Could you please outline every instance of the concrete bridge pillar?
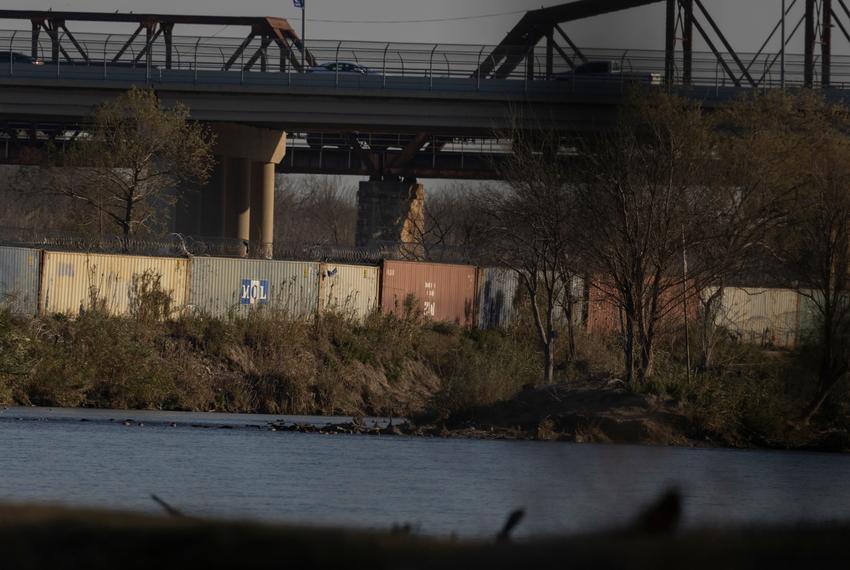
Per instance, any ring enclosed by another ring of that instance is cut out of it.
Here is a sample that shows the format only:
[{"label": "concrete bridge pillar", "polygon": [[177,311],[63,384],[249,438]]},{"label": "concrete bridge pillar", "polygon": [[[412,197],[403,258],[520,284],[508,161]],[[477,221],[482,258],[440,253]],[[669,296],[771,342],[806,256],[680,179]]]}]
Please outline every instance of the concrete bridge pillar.
[{"label": "concrete bridge pillar", "polygon": [[250,235],[250,240],[258,244],[262,257],[271,258],[273,246],[275,185],[275,164],[271,162],[252,162],[252,169]]},{"label": "concrete bridge pillar", "polygon": [[[284,158],[286,147],[286,135],[283,131],[257,128],[234,124],[216,124],[211,127],[216,136],[216,163],[214,171],[206,187],[200,193],[201,206],[193,208],[189,203],[178,204],[178,230],[187,233],[199,232],[210,237],[236,238],[245,242],[254,242],[262,256],[270,258],[273,250],[274,195],[275,167]],[[199,220],[187,220],[188,212],[195,212],[195,216],[202,216]]]},{"label": "concrete bridge pillar", "polygon": [[365,181],[360,183],[357,198],[357,214],[356,245],[361,246],[384,245],[403,246],[418,246],[424,229],[424,202],[425,198],[424,187],[415,180],[407,179],[403,181]]},{"label": "concrete bridge pillar", "polygon": [[235,237],[243,241],[250,241],[251,207],[252,165],[250,160],[246,158],[239,158],[234,160],[236,166],[237,184],[234,189],[235,205],[234,209],[235,217]]}]

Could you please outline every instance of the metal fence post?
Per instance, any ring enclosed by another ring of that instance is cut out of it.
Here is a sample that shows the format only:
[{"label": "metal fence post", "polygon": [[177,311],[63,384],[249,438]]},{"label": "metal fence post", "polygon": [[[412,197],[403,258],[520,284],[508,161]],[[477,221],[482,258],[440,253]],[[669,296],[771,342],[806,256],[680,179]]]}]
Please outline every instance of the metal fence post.
[{"label": "metal fence post", "polygon": [[14,38],[16,37],[17,30],[13,32],[13,33],[10,39],[9,46],[9,68],[10,76],[14,76],[14,67],[13,63],[14,61],[14,57],[12,57],[13,51]]},{"label": "metal fence post", "polygon": [[387,75],[386,70],[386,59],[388,50],[390,46],[390,43],[387,43],[385,47],[383,52],[382,65],[382,88],[386,88],[386,79]]},{"label": "metal fence post", "polygon": [[53,51],[57,54],[56,59],[56,75],[57,79],[61,79],[61,58],[59,54],[58,46],[60,45],[62,37],[65,34],[63,30],[61,37],[57,32],[55,40],[57,48]]},{"label": "metal fence post", "polygon": [[106,80],[107,78],[107,55],[108,45],[112,34],[109,34],[104,42],[103,53],[103,79]]},{"label": "metal fence post", "polygon": [[429,90],[433,90],[433,56],[439,44],[435,44],[430,53],[429,60],[429,68],[428,72],[429,78]]},{"label": "metal fence post", "polygon": [[193,83],[197,85],[198,75],[198,48],[201,40],[200,36],[196,41],[194,48],[193,74]]},{"label": "metal fence post", "polygon": [[477,83],[476,84],[476,90],[480,90],[480,80],[481,74],[480,70],[481,66],[481,56],[486,46],[482,46],[478,54],[476,62],[476,70],[475,74]]},{"label": "metal fence post", "polygon": [[339,41],[337,47],[335,51],[335,56],[334,60],[335,64],[335,88],[339,88],[339,53],[341,46],[342,41]]}]

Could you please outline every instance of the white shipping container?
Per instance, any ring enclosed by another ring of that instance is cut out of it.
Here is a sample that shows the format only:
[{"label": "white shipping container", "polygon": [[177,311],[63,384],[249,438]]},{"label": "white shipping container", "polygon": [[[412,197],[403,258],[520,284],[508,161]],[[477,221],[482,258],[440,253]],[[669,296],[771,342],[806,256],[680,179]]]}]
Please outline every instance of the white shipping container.
[{"label": "white shipping container", "polygon": [[[762,345],[792,348],[796,346],[799,340],[800,326],[800,297],[796,290],[788,289],[748,288],[746,287],[726,287],[723,292],[722,300],[714,324],[725,327],[738,336],[745,342]],[[708,288],[703,295],[703,299],[717,290],[716,288]]]},{"label": "white shipping container", "polygon": [[376,266],[363,266],[322,263],[320,267],[320,277],[321,301],[320,308],[321,312],[334,311],[339,312],[361,320],[378,307],[380,268]]},{"label": "white shipping container", "polygon": [[192,261],[192,271],[189,301],[194,310],[216,317],[233,316],[246,316],[253,310],[269,309],[283,312],[293,317],[304,317],[316,314],[319,297],[319,264],[311,262],[257,260],[204,257],[194,257]]},{"label": "white shipping container", "polygon": [[41,251],[34,249],[7,247],[0,247],[0,307],[7,308],[14,314],[30,315],[34,316],[38,310],[38,294],[41,260]]},{"label": "white shipping container", "polygon": [[141,276],[147,273],[160,278],[160,288],[170,296],[173,310],[178,311],[185,307],[187,299],[189,264],[188,259],[122,255],[57,252],[44,252],[39,308],[42,314],[64,313],[72,316],[91,308],[94,302],[101,304],[110,313],[116,315],[129,315],[137,294]]}]

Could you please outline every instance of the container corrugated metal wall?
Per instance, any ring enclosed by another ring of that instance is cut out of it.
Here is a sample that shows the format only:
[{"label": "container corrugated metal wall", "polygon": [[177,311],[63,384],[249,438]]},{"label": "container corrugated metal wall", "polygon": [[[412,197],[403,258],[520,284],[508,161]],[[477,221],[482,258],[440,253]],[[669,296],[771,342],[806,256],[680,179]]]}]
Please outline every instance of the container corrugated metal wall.
[{"label": "container corrugated metal wall", "polygon": [[[597,277],[593,281],[589,289],[587,324],[587,330],[592,333],[601,334],[619,333],[621,326],[621,311],[618,299],[619,295],[611,286],[606,284],[605,280]],[[674,333],[680,330],[684,331],[685,315],[682,282],[676,283],[670,280],[671,285],[663,289],[660,295],[660,316],[656,323],[656,332],[661,335]],[[688,304],[687,308],[688,318],[691,323],[695,322],[699,313],[699,304],[693,281],[688,281]]]},{"label": "container corrugated metal wall", "polygon": [[0,307],[8,307],[13,314],[36,315],[38,311],[38,292],[40,272],[41,256],[41,250],[7,247],[0,247]]},{"label": "container corrugated metal wall", "polygon": [[320,267],[321,311],[337,311],[362,320],[378,306],[380,271],[377,266],[362,266],[322,263]]},{"label": "container corrugated metal wall", "polygon": [[501,328],[508,326],[515,320],[517,308],[515,306],[519,285],[518,275],[515,271],[505,268],[478,268],[478,327],[482,329]]},{"label": "container corrugated metal wall", "polygon": [[217,317],[247,315],[249,311],[265,308],[283,312],[292,317],[304,317],[316,314],[319,297],[319,264],[310,262],[278,261],[196,257],[192,261],[192,272],[189,304],[196,310]]},{"label": "container corrugated metal wall", "polygon": [[[572,321],[574,325],[580,325],[584,322],[585,314],[585,306],[587,302],[586,296],[587,296],[585,281],[584,277],[577,275],[572,275],[571,286],[571,295],[573,303],[572,312]],[[553,316],[556,321],[561,322],[566,320],[564,316],[565,311],[562,305],[557,304]]]},{"label": "container corrugated metal wall", "polygon": [[823,297],[822,293],[812,290],[803,290],[800,295],[799,314],[800,342],[815,342],[820,333],[819,328],[823,320],[821,309],[823,302]]},{"label": "container corrugated metal wall", "polygon": [[397,261],[386,260],[383,265],[381,292],[381,307],[384,312],[403,314],[406,300],[410,297],[415,298],[416,304],[413,309],[428,318],[439,321],[451,322],[466,326],[474,325],[475,318],[474,306],[476,293],[475,268],[471,266]]},{"label": "container corrugated metal wall", "polygon": [[39,308],[43,314],[60,313],[76,315],[82,310],[90,307],[93,294],[103,301],[107,310],[114,315],[129,315],[136,278],[148,271],[160,276],[162,289],[170,295],[174,309],[179,310],[186,306],[188,286],[189,260],[185,259],[138,256],[57,252],[44,252]]},{"label": "container corrugated metal wall", "polygon": [[800,297],[796,290],[735,287],[726,287],[723,292],[722,302],[715,321],[717,325],[725,327],[739,335],[746,342],[756,344],[793,348],[798,344],[800,327]]}]

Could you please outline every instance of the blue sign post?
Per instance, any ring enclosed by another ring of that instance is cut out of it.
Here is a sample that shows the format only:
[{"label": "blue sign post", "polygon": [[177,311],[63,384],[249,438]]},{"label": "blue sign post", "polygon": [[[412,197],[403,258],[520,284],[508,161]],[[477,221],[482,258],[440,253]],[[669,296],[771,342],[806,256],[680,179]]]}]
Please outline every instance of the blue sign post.
[{"label": "blue sign post", "polygon": [[305,14],[306,10],[306,0],[293,0],[294,7],[301,9],[302,13],[302,31],[301,35],[302,67],[302,73],[306,71],[305,63],[306,59],[306,32],[305,28],[306,16]]}]

